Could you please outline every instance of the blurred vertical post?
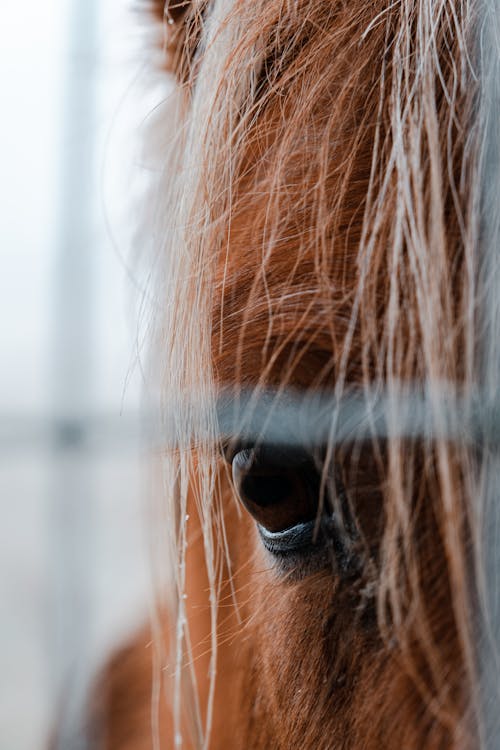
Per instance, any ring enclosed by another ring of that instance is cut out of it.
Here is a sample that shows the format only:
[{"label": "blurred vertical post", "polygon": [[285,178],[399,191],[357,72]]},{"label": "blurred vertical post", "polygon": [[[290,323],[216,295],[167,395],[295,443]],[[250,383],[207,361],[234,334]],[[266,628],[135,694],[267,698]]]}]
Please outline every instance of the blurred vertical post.
[{"label": "blurred vertical post", "polygon": [[93,557],[93,506],[95,502],[92,471],[86,446],[86,422],[91,412],[95,385],[94,326],[97,239],[95,210],[96,172],[96,151],[95,147],[98,51],[98,9],[96,0],[68,0],[69,5],[65,75],[63,137],[61,148],[59,240],[53,271],[52,409],[53,413],[52,458],[52,477],[48,506],[49,550],[53,596],[50,614],[48,662],[57,717],[56,746],[59,750],[85,750],[92,747],[79,716],[92,664],[91,644],[92,618]]},{"label": "blurred vertical post", "polygon": [[[483,141],[482,162],[481,233],[479,279],[479,295],[482,305],[479,311],[479,338],[481,349],[481,380],[486,406],[497,398],[500,369],[500,4],[499,0],[482,0],[479,33],[481,75],[480,125]],[[486,438],[480,478],[480,494],[477,500],[482,496],[486,611],[479,633],[479,649],[483,722],[483,746],[489,750],[497,750],[500,746],[500,487],[500,458],[498,446]]]}]

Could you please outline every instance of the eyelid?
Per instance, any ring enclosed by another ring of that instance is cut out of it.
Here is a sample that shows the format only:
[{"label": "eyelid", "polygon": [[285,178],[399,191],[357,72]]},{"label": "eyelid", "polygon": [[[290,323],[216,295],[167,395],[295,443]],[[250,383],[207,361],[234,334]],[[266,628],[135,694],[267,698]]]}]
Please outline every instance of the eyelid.
[{"label": "eyelid", "polygon": [[227,463],[231,464],[237,454],[243,451],[252,450],[256,456],[256,460],[260,463],[268,463],[280,468],[289,468],[298,467],[303,464],[314,462],[320,465],[324,454],[324,450],[317,449],[314,451],[299,447],[273,443],[261,443],[233,438],[222,443],[221,450],[224,459]]},{"label": "eyelid", "polygon": [[221,447],[221,451],[223,459],[230,465],[231,465],[236,455],[240,452],[247,449],[252,449],[252,443],[247,443],[237,438],[232,438],[226,440],[222,442]]}]

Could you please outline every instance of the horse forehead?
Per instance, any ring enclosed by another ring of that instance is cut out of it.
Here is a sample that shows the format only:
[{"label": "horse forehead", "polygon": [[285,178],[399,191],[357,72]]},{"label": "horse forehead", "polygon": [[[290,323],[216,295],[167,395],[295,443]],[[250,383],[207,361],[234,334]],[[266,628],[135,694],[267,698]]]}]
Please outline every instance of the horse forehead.
[{"label": "horse forehead", "polygon": [[[347,113],[332,118],[331,111],[334,92],[329,90],[297,121],[277,97],[271,97],[259,113],[254,124],[245,134],[240,162],[231,186],[232,198],[227,213],[226,229],[216,263],[215,287],[224,297],[224,307],[229,310],[234,300],[237,304],[253,295],[253,304],[264,298],[273,316],[281,310],[290,311],[307,305],[312,311],[326,302],[330,307],[342,300],[348,303],[358,280],[359,270],[357,261],[362,232],[367,189],[369,184],[374,131],[370,124],[372,106],[365,106],[364,127],[360,130],[357,121],[357,107],[353,105]],[[364,96],[359,92],[359,107]]]},{"label": "horse forehead", "polygon": [[[237,352],[249,377],[266,367],[274,356],[282,364],[301,349],[301,374],[295,373],[301,384],[307,386],[311,371],[315,374],[335,359],[335,350],[347,332],[358,278],[357,250],[361,219],[350,209],[349,216],[341,219],[342,227],[335,231],[326,226],[320,238],[313,214],[314,206],[305,198],[299,211],[295,209],[289,195],[275,197],[264,183],[261,191],[249,191],[248,195],[240,194],[227,236],[217,258],[212,296],[214,351],[217,370],[231,378]],[[359,336],[356,327],[350,360],[355,360]],[[308,186],[305,181],[300,191],[307,192]],[[350,226],[351,235],[342,228]]]}]

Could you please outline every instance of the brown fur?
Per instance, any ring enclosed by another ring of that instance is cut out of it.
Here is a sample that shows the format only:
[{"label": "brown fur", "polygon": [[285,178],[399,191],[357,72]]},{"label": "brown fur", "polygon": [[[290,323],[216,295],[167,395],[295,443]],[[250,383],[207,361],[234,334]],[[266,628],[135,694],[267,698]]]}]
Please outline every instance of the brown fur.
[{"label": "brown fur", "polygon": [[[245,26],[227,59],[209,116],[205,143],[208,176],[200,188],[208,218],[192,242],[201,248],[192,277],[209,277],[211,365],[216,386],[286,386],[309,389],[346,385],[445,381],[467,385],[474,369],[467,302],[470,195],[467,188],[474,172],[473,115],[476,93],[469,73],[456,88],[461,55],[453,24],[462,24],[461,9],[453,20],[443,9],[433,21],[436,61],[421,75],[425,51],[418,45],[422,6],[316,0],[257,3],[254,14],[238,0],[225,24],[242,15]],[[205,746],[215,750],[300,749],[391,750],[466,750],[477,743],[477,718],[473,692],[474,662],[473,628],[470,621],[472,565],[468,481],[471,458],[460,446],[392,440],[372,461],[361,458],[350,467],[348,452],[338,458],[352,487],[365,470],[368,490],[353,491],[355,510],[372,558],[360,574],[346,580],[328,570],[297,581],[279,575],[262,549],[252,520],[238,509],[227,471],[219,459],[216,497],[206,512],[200,497],[196,464],[192,471],[186,559],[186,612],[191,648],[184,653],[183,674],[193,665],[202,726],[212,714],[212,728]],[[141,650],[140,642],[113,659],[105,689],[109,696],[106,750],[144,750],[151,746],[149,651]],[[170,7],[169,64],[185,87],[187,107],[203,66],[202,40],[207,3]],[[263,37],[267,53],[249,96],[237,105],[242,128],[223,120],[224,103],[247,70],[237,66]],[[173,746],[172,660],[165,665],[162,684],[167,685],[159,732],[163,747]],[[202,744],[187,699],[181,713],[185,748]],[[214,533],[217,565],[207,562],[207,527]],[[406,56],[392,58],[402,28],[407,31]],[[216,676],[209,674],[216,611]],[[395,110],[407,107],[398,144]],[[233,159],[231,177],[216,183],[213,174],[226,175],[225,159]],[[162,619],[165,630],[174,630],[171,613]],[[407,158],[408,182],[397,158]],[[394,216],[403,210],[400,229]]]}]

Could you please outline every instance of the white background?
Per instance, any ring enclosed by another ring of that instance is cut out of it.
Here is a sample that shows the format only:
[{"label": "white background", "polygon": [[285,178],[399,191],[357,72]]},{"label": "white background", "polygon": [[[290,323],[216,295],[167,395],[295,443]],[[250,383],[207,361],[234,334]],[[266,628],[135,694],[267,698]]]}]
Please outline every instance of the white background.
[{"label": "white background", "polygon": [[[28,750],[44,747],[56,711],[64,696],[69,720],[88,679],[110,645],[118,643],[146,617],[149,581],[143,519],[148,493],[146,449],[137,437],[142,388],[138,352],[142,347],[136,321],[137,289],[141,289],[140,272],[131,260],[131,244],[145,178],[139,147],[142,127],[155,94],[145,94],[149,64],[148,45],[143,46],[144,18],[129,9],[125,0],[43,0],[42,2],[3,3],[0,28],[0,448],[0,750]],[[98,441],[89,440],[89,432],[105,420],[108,433]]]}]

